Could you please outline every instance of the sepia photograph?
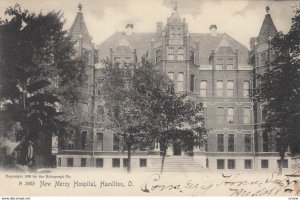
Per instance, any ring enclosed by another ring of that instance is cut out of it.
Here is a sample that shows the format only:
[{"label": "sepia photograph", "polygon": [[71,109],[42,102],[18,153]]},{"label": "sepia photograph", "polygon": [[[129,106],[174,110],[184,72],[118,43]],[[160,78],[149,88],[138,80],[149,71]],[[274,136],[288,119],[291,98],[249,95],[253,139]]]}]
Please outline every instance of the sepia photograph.
[{"label": "sepia photograph", "polygon": [[94,196],[152,196],[245,197],[279,197],[283,199],[298,200],[300,193],[300,1],[216,0],[50,0],[0,0],[0,197],[5,200],[28,199],[38,196],[90,197]]}]

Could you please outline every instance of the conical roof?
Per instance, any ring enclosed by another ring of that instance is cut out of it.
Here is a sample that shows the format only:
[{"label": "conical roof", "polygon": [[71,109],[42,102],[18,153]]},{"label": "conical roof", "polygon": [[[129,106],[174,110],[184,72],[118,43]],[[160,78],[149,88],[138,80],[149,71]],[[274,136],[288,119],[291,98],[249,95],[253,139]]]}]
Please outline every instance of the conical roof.
[{"label": "conical roof", "polygon": [[89,34],[88,30],[85,23],[83,15],[81,11],[81,7],[79,4],[79,9],[77,13],[77,15],[72,25],[69,33],[71,37],[74,41],[76,41],[81,37],[83,38],[83,42],[87,43],[91,43],[91,38]]},{"label": "conical roof", "polygon": [[277,33],[277,30],[274,24],[270,14],[268,13],[269,11],[269,9],[267,9],[267,14],[266,14],[262,25],[260,31],[259,35],[257,39],[258,39],[258,45],[264,44],[268,43],[269,38],[273,38]]}]

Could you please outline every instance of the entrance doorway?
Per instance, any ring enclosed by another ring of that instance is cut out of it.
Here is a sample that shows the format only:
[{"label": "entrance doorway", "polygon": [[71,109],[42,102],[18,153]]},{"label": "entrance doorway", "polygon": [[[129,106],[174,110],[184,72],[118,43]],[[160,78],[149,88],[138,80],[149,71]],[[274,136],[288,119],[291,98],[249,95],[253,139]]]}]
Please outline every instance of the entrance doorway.
[{"label": "entrance doorway", "polygon": [[180,142],[175,142],[173,145],[173,155],[181,155],[182,152]]}]

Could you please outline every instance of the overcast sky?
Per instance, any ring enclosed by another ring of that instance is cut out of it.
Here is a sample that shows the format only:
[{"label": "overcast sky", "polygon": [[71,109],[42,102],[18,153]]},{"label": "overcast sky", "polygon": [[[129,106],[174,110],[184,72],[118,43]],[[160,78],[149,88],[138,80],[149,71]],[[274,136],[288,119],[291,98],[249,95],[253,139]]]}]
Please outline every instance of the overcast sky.
[{"label": "overcast sky", "polygon": [[[154,32],[156,28],[156,22],[161,21],[165,25],[167,17],[171,16],[172,8],[171,0],[0,0],[0,16],[2,19],[6,18],[4,14],[5,9],[18,3],[25,9],[36,12],[47,12],[53,10],[61,10],[64,14],[66,21],[65,28],[69,29],[76,15],[78,8],[78,3],[82,4],[84,16],[89,32],[96,44],[100,43],[116,31],[123,31],[127,23],[132,23],[134,26],[134,32]],[[185,18],[189,25],[189,32],[207,33],[210,25],[215,23],[218,27],[218,32],[225,32],[249,48],[249,38],[258,35],[263,20],[266,13],[265,9],[266,5],[270,7],[270,13],[278,30],[285,32],[289,30],[291,23],[291,18],[293,15],[293,5],[298,5],[300,1],[253,1],[231,0],[212,0],[208,1],[194,0],[178,0],[178,11],[181,18]]]}]

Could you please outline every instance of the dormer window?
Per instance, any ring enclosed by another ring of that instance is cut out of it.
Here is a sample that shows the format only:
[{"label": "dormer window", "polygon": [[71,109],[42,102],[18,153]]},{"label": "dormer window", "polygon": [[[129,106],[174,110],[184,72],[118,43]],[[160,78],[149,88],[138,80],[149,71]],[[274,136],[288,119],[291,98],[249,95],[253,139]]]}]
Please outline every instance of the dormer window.
[{"label": "dormer window", "polygon": [[234,58],[227,58],[226,61],[226,70],[233,70],[234,68]]}]

